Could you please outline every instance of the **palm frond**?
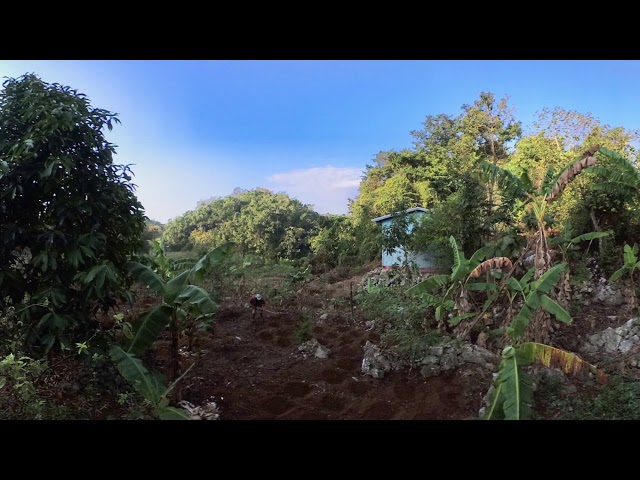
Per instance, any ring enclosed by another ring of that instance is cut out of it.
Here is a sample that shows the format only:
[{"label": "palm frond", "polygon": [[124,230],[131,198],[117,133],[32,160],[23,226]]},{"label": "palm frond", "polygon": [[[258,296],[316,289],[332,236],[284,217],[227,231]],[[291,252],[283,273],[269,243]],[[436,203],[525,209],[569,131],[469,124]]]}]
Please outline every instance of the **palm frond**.
[{"label": "palm frond", "polygon": [[444,274],[440,274],[438,275],[434,275],[427,278],[421,282],[413,286],[406,290],[407,293],[414,295],[420,294],[426,292],[431,292],[437,288],[447,285],[450,281],[450,275]]},{"label": "palm frond", "polygon": [[606,373],[594,365],[583,360],[575,354],[544,344],[533,342],[526,342],[519,346],[518,349],[525,360],[528,364],[539,363],[549,368],[560,368],[566,374],[576,376],[586,372],[590,372],[594,374],[598,382],[605,383],[609,380]]},{"label": "palm frond", "polygon": [[505,196],[512,198],[518,198],[522,200],[526,199],[532,185],[530,180],[527,175],[525,182],[509,171],[487,162],[482,162],[481,166],[483,175],[486,180],[495,182],[502,191]]},{"label": "palm frond", "polygon": [[469,278],[478,278],[485,273],[491,270],[504,269],[509,269],[512,267],[512,263],[510,259],[506,257],[496,257],[487,260],[481,263],[473,269],[469,275]]},{"label": "palm frond", "polygon": [[584,169],[595,166],[597,162],[597,158],[590,153],[592,149],[589,149],[584,155],[567,165],[546,188],[543,192],[546,196],[547,201],[551,202],[558,197],[570,182]]}]

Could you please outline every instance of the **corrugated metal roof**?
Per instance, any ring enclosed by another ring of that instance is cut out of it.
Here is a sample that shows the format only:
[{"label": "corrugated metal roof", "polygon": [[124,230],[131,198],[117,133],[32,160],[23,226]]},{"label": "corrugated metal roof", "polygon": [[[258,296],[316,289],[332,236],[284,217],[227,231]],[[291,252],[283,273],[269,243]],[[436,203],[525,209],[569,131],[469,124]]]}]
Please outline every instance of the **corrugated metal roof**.
[{"label": "corrugated metal roof", "polygon": [[406,210],[403,212],[397,212],[372,219],[371,221],[374,222],[379,222],[393,217],[401,213],[412,213],[418,211],[426,213],[428,213],[428,210],[422,207],[413,207],[415,208],[410,208]]}]

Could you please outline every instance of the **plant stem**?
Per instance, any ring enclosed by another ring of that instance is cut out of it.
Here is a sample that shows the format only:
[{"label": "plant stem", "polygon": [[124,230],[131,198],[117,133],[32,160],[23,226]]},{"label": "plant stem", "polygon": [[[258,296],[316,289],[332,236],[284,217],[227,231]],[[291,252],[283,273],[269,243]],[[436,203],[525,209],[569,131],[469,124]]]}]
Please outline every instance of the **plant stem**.
[{"label": "plant stem", "polygon": [[179,356],[178,333],[178,329],[177,312],[175,309],[172,313],[171,326],[171,347],[172,369],[171,367],[172,375],[171,380],[174,381],[179,375]]}]

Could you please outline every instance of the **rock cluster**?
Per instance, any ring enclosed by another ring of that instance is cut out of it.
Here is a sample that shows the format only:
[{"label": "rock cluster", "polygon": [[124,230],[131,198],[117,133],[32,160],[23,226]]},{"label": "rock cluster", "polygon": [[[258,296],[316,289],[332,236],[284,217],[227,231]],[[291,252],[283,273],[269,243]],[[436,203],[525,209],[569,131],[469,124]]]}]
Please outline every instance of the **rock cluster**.
[{"label": "rock cluster", "polygon": [[438,375],[442,372],[454,369],[465,364],[475,364],[490,370],[497,368],[499,357],[491,352],[477,345],[465,344],[461,345],[454,341],[446,341],[440,345],[429,347],[422,356],[410,360],[403,358],[395,352],[391,350],[383,352],[380,348],[371,342],[367,341],[364,347],[364,357],[362,363],[362,372],[375,378],[383,378],[386,372],[406,367],[419,368],[422,376],[426,378]]},{"label": "rock cluster", "polygon": [[[581,351],[588,355],[595,355],[599,353],[610,354],[630,354],[626,360],[629,365],[637,368],[640,364],[640,322],[638,318],[632,318],[622,325],[616,328],[610,327],[599,333],[590,336],[586,344],[582,347]],[[637,354],[632,354],[637,351]]]}]

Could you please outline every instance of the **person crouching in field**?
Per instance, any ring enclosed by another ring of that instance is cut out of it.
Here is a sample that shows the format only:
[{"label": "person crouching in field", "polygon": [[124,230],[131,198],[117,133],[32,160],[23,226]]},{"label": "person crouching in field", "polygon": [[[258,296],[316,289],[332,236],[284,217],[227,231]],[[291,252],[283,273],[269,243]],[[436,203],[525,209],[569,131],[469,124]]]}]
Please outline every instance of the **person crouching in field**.
[{"label": "person crouching in field", "polygon": [[263,313],[266,302],[262,296],[260,296],[262,295],[258,293],[256,294],[250,298],[249,302],[253,309],[253,315],[252,319],[255,320],[256,312],[256,311],[259,307],[260,311],[260,318],[263,319]]}]

